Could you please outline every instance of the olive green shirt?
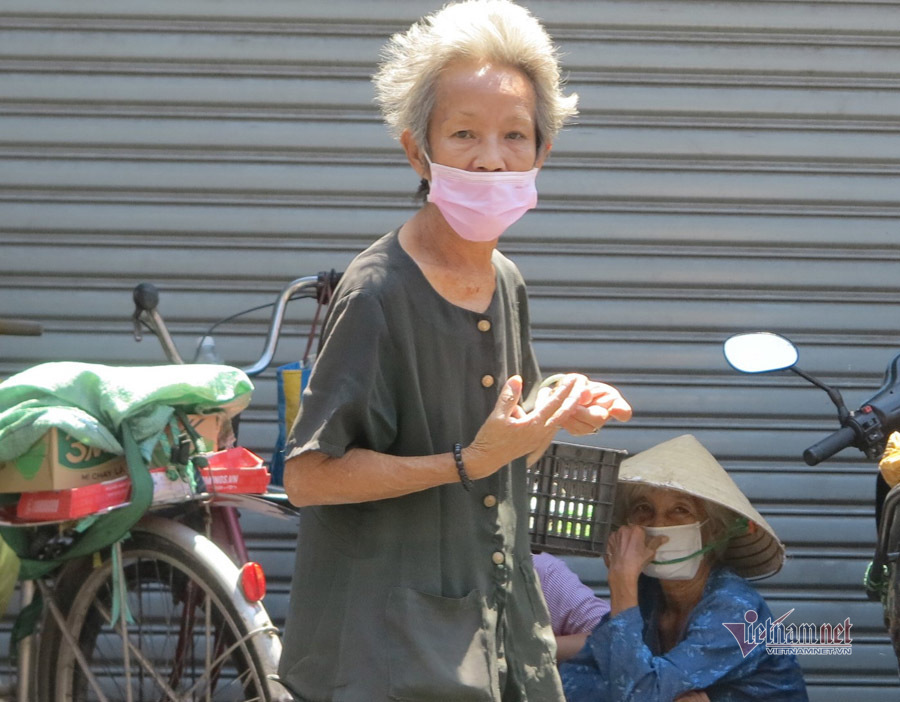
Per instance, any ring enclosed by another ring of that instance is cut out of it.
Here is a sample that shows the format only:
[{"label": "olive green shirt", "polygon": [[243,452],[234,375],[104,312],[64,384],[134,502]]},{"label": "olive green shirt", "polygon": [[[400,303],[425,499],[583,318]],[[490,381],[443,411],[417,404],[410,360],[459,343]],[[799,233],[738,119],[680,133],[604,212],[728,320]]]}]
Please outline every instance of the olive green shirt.
[{"label": "olive green shirt", "polygon": [[[555,664],[555,642],[530,555],[524,458],[465,489],[461,483],[444,485],[400,497],[359,504],[303,508],[280,675],[307,700],[453,702],[515,700],[550,702],[563,699]],[[506,378],[517,373],[523,377],[526,395],[536,391],[538,368],[532,351],[526,293],[520,273],[508,259],[495,251],[496,290],[487,312],[479,314],[450,304],[434,290],[392,232],[379,240],[350,264],[337,289],[325,323],[319,352],[288,446],[288,458],[313,449],[337,457],[354,447],[405,457],[451,452],[454,443],[469,444],[494,406]]]}]

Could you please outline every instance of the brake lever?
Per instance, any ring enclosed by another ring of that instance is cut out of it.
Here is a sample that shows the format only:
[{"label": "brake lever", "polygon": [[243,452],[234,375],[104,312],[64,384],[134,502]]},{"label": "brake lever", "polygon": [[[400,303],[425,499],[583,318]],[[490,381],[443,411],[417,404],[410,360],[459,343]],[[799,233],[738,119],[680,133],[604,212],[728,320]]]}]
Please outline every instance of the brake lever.
[{"label": "brake lever", "polygon": [[132,316],[133,323],[134,327],[133,335],[135,342],[141,342],[143,338],[140,317],[141,311],[137,307]]},{"label": "brake lever", "polygon": [[145,282],[139,284],[134,288],[132,296],[135,304],[135,310],[133,315],[134,329],[134,337],[137,342],[142,341],[143,336],[141,326],[142,322],[146,323],[142,318],[143,313],[147,312],[152,319],[152,312],[157,308],[159,301],[159,292],[155,285]]},{"label": "brake lever", "polygon": [[148,283],[141,283],[133,289],[133,299],[136,307],[133,319],[135,327],[134,336],[136,341],[142,341],[142,332],[140,328],[141,323],[145,324],[159,339],[170,362],[174,364],[180,364],[184,363],[164,323],[157,310],[159,299],[159,292],[155,285]]}]

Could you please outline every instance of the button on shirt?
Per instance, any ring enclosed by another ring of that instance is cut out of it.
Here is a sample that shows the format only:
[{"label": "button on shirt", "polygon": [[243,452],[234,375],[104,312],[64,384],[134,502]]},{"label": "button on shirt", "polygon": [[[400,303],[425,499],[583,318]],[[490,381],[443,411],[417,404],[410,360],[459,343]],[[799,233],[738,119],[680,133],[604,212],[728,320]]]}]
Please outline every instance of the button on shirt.
[{"label": "button on shirt", "polygon": [[[530,556],[524,458],[465,489],[457,482],[400,497],[359,504],[303,508],[280,673],[304,698],[362,702],[395,699],[441,702],[448,700],[563,700],[554,658],[555,643]],[[453,305],[438,295],[401,247],[395,231],[376,242],[347,268],[330,306],[317,359],[287,448],[289,457],[312,449],[336,457],[355,447],[401,456],[448,454],[455,443],[469,444],[496,403],[501,383],[512,374],[522,375],[526,397],[535,395],[539,372],[531,348],[527,300],[521,276],[511,262],[495,251],[496,290],[488,309],[481,315]]]}]

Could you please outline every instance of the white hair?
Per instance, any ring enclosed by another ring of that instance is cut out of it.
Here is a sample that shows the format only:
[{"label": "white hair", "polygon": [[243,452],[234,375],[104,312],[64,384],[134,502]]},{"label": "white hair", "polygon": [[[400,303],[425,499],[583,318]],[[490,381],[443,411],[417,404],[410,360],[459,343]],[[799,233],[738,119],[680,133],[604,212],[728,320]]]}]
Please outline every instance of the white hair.
[{"label": "white hair", "polygon": [[550,143],[568,118],[577,114],[577,94],[563,95],[557,49],[539,21],[526,9],[508,0],[466,0],[451,4],[413,24],[406,32],[395,34],[381,51],[383,60],[373,78],[376,91],[376,100],[395,138],[408,129],[419,146],[427,146],[428,123],[435,103],[436,82],[442,70],[456,58],[495,63],[521,70],[530,80],[536,95],[536,122],[538,147]]}]

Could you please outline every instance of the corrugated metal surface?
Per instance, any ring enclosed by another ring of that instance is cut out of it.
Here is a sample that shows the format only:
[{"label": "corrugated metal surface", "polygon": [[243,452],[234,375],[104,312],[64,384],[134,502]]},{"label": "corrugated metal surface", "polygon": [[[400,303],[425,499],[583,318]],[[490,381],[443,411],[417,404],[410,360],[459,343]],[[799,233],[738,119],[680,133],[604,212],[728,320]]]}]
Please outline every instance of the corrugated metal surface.
[{"label": "corrugated metal surface", "polygon": [[[541,206],[507,234],[503,249],[518,263],[530,285],[537,350],[546,370],[580,368],[618,384],[636,406],[635,420],[597,436],[600,442],[634,451],[690,430],[717,454],[790,546],[791,559],[782,573],[761,585],[776,614],[796,606],[792,620],[822,623],[852,618],[853,656],[804,658],[814,701],[897,699],[896,675],[877,606],[865,601],[859,584],[870,553],[872,469],[849,453],[819,469],[802,467],[800,451],[836,424],[827,398],[790,377],[738,377],[725,366],[719,345],[730,332],[761,327],[781,331],[801,343],[803,368],[839,385],[852,405],[878,385],[881,371],[897,345],[900,194],[900,2],[600,2],[528,2],[564,48],[571,86],[582,96],[579,124],[563,132],[540,179]],[[415,178],[374,112],[368,78],[385,37],[438,3],[192,0],[127,3],[6,0],[0,3],[0,315],[34,318],[47,325],[44,338],[0,338],[0,376],[39,360],[71,358],[104,362],[155,362],[160,356],[151,341],[136,346],[129,337],[130,287],[142,280],[157,281],[177,339],[187,345],[214,319],[267,301],[291,277],[344,266],[356,251],[409,216]],[[273,577],[272,610],[284,615],[292,537],[251,518],[254,545]],[[261,348],[265,311],[216,332],[227,360],[245,364]],[[243,428],[246,442],[261,450],[273,440],[274,382],[264,377]],[[313,306],[300,305],[281,359],[297,357]],[[577,560],[578,571],[602,590],[602,563]]]}]

